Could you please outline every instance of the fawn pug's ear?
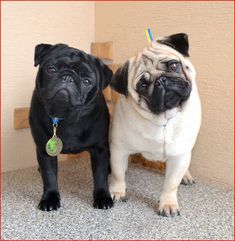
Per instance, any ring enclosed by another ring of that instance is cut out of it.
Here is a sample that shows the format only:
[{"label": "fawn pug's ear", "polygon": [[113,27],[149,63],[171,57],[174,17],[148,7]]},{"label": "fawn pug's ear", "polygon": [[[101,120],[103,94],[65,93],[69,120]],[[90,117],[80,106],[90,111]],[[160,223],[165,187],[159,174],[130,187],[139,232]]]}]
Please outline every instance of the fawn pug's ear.
[{"label": "fawn pug's ear", "polygon": [[179,33],[175,34],[161,38],[158,38],[160,39],[156,41],[159,42],[157,43],[164,44],[173,48],[183,55],[184,56],[189,57],[189,52],[188,54],[189,48],[188,35],[184,33]]},{"label": "fawn pug's ear", "polygon": [[118,69],[113,76],[110,83],[111,88],[112,88],[119,93],[124,95],[127,96],[128,94],[128,75],[129,61],[127,62],[119,68]]}]

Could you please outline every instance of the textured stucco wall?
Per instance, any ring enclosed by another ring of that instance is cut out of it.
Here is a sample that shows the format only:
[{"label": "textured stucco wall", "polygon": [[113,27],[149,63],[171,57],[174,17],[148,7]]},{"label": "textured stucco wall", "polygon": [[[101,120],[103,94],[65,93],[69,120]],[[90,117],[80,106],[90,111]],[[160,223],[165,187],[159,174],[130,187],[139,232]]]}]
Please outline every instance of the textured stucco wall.
[{"label": "textured stucco wall", "polygon": [[114,2],[110,3],[106,2],[95,2],[95,41],[105,41],[110,40],[114,42],[115,46],[115,50],[114,57],[115,63],[122,63],[147,44],[144,29],[150,27],[156,37],[168,35],[179,32],[184,32],[188,33],[190,42],[190,51],[191,59],[195,66],[197,71],[197,80],[201,98],[203,114],[201,131],[193,153],[191,168],[193,174],[199,177],[209,179],[222,184],[233,185],[233,78],[233,55],[234,51],[233,26],[233,3],[219,2]]},{"label": "textured stucco wall", "polygon": [[37,43],[66,43],[70,45],[84,50],[90,53],[90,43],[94,41],[94,2],[43,2],[2,2],[2,74],[1,78],[2,90],[1,94],[2,100],[2,167],[3,171],[11,170],[36,165],[35,148],[29,129],[13,130],[13,111],[15,107],[25,107],[29,106],[31,97],[35,82],[35,77],[37,69],[33,67],[34,48]]}]

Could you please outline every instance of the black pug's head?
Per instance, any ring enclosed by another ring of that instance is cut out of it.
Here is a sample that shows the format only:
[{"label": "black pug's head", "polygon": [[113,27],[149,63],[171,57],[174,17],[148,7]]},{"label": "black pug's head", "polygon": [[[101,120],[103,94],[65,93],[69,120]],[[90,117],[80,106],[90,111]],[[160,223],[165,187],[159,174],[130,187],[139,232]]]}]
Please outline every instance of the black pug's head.
[{"label": "black pug's head", "polygon": [[44,103],[47,114],[53,117],[59,117],[67,119],[76,120],[87,113],[94,105],[97,96],[101,94],[103,89],[109,84],[112,76],[112,71],[99,59],[80,50],[68,46],[64,44],[58,44],[54,45],[46,44],[40,44],[35,47],[35,57],[34,55],[35,66],[39,65],[39,69],[36,80],[36,89]]},{"label": "black pug's head", "polygon": [[117,71],[114,75],[110,83],[111,87],[120,93],[131,97],[140,108],[155,114],[160,114],[168,110],[179,107],[183,103],[189,98],[192,88],[191,79],[194,72],[193,66],[186,57],[189,57],[188,50],[189,46],[188,41],[188,35],[181,33],[159,39],[156,43],[146,48],[128,61],[121,67]]}]

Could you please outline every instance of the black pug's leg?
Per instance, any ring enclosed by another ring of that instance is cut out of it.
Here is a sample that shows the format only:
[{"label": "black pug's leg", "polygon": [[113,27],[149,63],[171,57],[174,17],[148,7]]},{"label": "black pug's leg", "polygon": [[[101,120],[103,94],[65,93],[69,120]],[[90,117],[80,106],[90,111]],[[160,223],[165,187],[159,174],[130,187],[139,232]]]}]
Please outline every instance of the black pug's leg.
[{"label": "black pug's leg", "polygon": [[113,201],[110,194],[108,187],[108,182],[109,166],[110,154],[107,146],[104,147],[95,147],[90,150],[91,159],[92,167],[94,182],[94,190],[93,195],[94,201],[93,205],[95,208],[102,209],[108,209],[112,207],[113,205]]},{"label": "black pug's leg", "polygon": [[42,177],[43,183],[43,194],[39,203],[38,208],[43,211],[49,211],[56,210],[61,207],[60,206],[60,195],[58,191],[57,178],[57,157],[52,157],[47,155],[45,151],[43,152],[37,149],[37,157],[40,168],[40,172]]}]

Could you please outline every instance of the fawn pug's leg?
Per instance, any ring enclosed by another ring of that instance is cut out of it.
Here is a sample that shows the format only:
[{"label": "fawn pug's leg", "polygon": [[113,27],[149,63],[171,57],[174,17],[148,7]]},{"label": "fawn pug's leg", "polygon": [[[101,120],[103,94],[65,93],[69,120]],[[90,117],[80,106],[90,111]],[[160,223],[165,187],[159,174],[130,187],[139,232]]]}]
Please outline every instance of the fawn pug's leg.
[{"label": "fawn pug's leg", "polygon": [[158,214],[162,216],[172,216],[179,215],[179,207],[177,199],[177,189],[183,178],[188,169],[191,159],[191,152],[189,153],[181,156],[168,158],[166,165],[166,168],[165,179],[162,192],[160,196],[158,211]]},{"label": "fawn pug's leg", "polygon": [[112,198],[116,201],[123,200],[125,200],[126,194],[126,189],[125,174],[128,167],[128,161],[129,153],[125,148],[120,145],[116,145],[112,143],[111,144],[110,148],[111,154],[111,175],[110,179],[109,188]]}]

